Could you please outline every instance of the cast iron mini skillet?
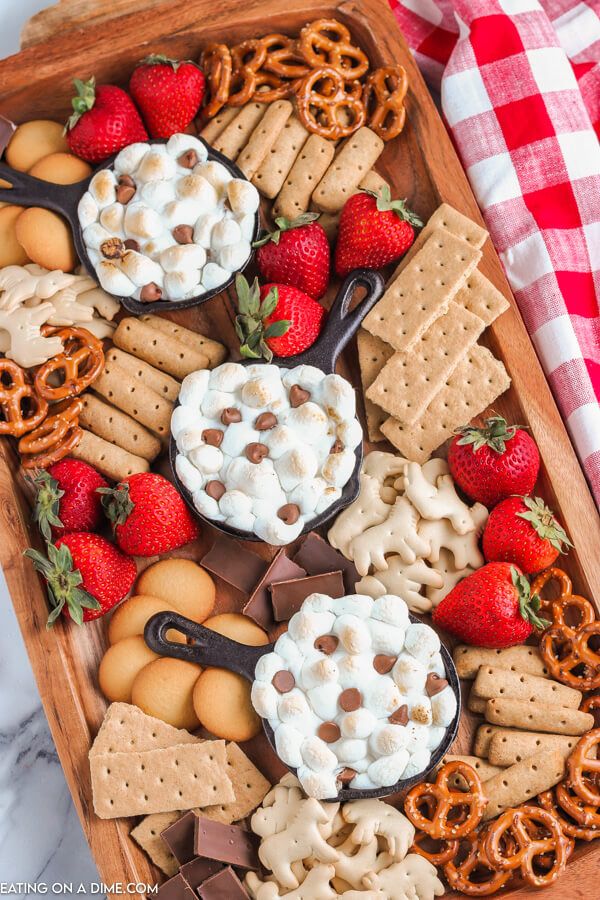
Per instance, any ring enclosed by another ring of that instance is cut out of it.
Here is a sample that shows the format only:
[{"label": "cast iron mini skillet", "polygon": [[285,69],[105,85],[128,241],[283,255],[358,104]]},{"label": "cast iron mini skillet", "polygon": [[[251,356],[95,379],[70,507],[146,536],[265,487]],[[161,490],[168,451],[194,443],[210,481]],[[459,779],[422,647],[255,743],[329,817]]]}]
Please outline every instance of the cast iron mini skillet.
[{"label": "cast iron mini skillet", "polygon": [[[0,161],[0,177],[11,184],[13,188],[0,188],[0,201],[30,207],[41,207],[58,213],[66,219],[71,228],[77,255],[91,277],[99,283],[95,269],[88,256],[78,215],[78,204],[95,174],[101,170],[112,168],[116,154],[96,168],[87,179],[68,185],[57,185],[18,171]],[[252,258],[252,250],[243,266],[221,285],[197,297],[176,301],[158,301],[143,303],[131,297],[115,297],[127,311],[135,315],[185,309],[200,305],[223,291],[232,284],[237,274],[245,269]],[[218,162],[225,166],[234,178],[247,180],[245,176],[233,162],[198,138],[206,146],[209,160]],[[255,213],[255,227],[251,243],[258,238],[260,230],[260,212]],[[147,144],[166,144],[166,140],[160,139],[149,140]]]},{"label": "cast iron mini skillet", "polygon": [[[326,374],[333,373],[339,355],[356,331],[365,317],[382,295],[384,290],[384,280],[380,274],[372,270],[356,269],[347,276],[334,300],[320,335],[312,346],[302,353],[293,356],[273,358],[273,363],[282,368],[290,369],[300,365],[310,365],[320,369]],[[304,534],[321,526],[356,499],[359,489],[359,480],[363,451],[361,442],[355,450],[356,461],[352,475],[342,490],[340,498],[318,516],[308,521],[300,534]],[[175,439],[171,437],[169,448],[169,456],[174,483],[195,516],[205,523],[236,539],[260,541],[259,537],[252,532],[244,531],[210,519],[199,513],[193,503],[192,494],[181,482],[176,472],[175,463],[178,453]],[[366,293],[354,310],[348,311],[355,292],[359,288],[365,289]],[[265,364],[265,360],[248,359],[239,361],[241,365]]]},{"label": "cast iron mini skillet", "polygon": [[[275,643],[259,646],[248,646],[232,640],[190,620],[177,613],[163,612],[154,615],[146,625],[144,633],[145,642],[151,650],[162,656],[167,656],[206,666],[221,667],[241,675],[252,683],[257,662],[264,655],[274,650]],[[430,763],[427,769],[410,778],[401,780],[394,785],[370,790],[342,789],[336,797],[327,799],[331,801],[349,801],[359,799],[381,798],[400,791],[405,792],[414,785],[425,780],[436,768],[450,748],[456,736],[460,717],[461,699],[459,679],[451,655],[442,643],[441,652],[448,682],[457,697],[457,712],[452,722],[447,728],[444,738],[436,750],[432,753]],[[193,640],[194,644],[182,644],[169,641],[165,635],[170,628],[174,628]],[[262,718],[263,728],[271,746],[276,754],[274,733],[268,721]],[[420,622],[418,618],[409,614],[410,622]],[[297,770],[288,767],[295,775]]]}]

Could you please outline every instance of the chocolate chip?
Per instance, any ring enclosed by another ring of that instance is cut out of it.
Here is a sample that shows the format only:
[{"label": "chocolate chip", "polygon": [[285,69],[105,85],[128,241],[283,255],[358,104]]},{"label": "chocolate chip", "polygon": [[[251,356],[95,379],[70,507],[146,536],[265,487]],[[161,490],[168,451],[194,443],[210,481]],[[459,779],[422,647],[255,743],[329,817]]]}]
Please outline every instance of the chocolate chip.
[{"label": "chocolate chip", "polygon": [[140,302],[153,302],[161,299],[162,295],[162,290],[156,283],[150,282],[142,287],[140,294]]},{"label": "chocolate chip", "polygon": [[441,692],[448,685],[448,681],[433,672],[431,672],[427,675],[425,687],[426,694],[431,697]]},{"label": "chocolate chip", "polygon": [[272,429],[277,423],[277,418],[272,412],[265,412],[258,416],[254,423],[254,428],[259,431],[264,431]]},{"label": "chocolate chip", "polygon": [[116,200],[122,204],[125,205],[130,202],[136,192],[135,183],[131,177],[127,175],[121,175],[119,179],[117,188],[116,189]]},{"label": "chocolate chip", "polygon": [[240,422],[242,419],[241,411],[234,407],[230,407],[224,409],[221,415],[221,420],[222,424],[227,425]]},{"label": "chocolate chip", "polygon": [[135,183],[132,177],[126,174],[119,175],[118,184],[132,187],[131,186],[135,187]]},{"label": "chocolate chip", "polygon": [[314,647],[326,655],[331,655],[336,650],[340,640],[335,635],[323,635],[316,638],[314,642]]},{"label": "chocolate chip", "polygon": [[251,442],[246,446],[245,451],[246,458],[251,462],[255,464],[261,463],[264,458],[268,456],[269,451],[267,446],[258,442]]},{"label": "chocolate chip", "polygon": [[356,770],[349,767],[345,767],[336,777],[342,786],[346,786],[353,780],[357,773]]},{"label": "chocolate chip", "polygon": [[198,157],[196,151],[191,148],[180,155],[177,159],[178,164],[183,168],[192,169],[198,162]]},{"label": "chocolate chip", "polygon": [[290,503],[284,505],[277,510],[277,515],[286,525],[292,525],[296,523],[300,515],[300,509],[297,504]]},{"label": "chocolate chip", "polygon": [[286,670],[281,670],[276,672],[272,679],[272,684],[279,693],[286,693],[292,690],[295,685],[295,679],[292,673]]},{"label": "chocolate chip", "polygon": [[338,699],[339,706],[346,712],[350,712],[359,709],[362,703],[362,696],[360,691],[356,687],[343,690]]},{"label": "chocolate chip", "polygon": [[219,448],[222,442],[224,437],[224,432],[219,429],[210,428],[202,430],[202,439],[206,444]]},{"label": "chocolate chip", "polygon": [[191,225],[181,224],[175,227],[172,232],[173,236],[178,244],[184,245],[193,243],[193,228]]},{"label": "chocolate chip", "polygon": [[217,480],[212,480],[207,483],[205,487],[205,491],[209,497],[217,501],[221,498],[226,491],[225,485],[221,482]]},{"label": "chocolate chip", "polygon": [[397,657],[383,654],[377,654],[373,660],[373,668],[380,674],[386,674],[392,669],[396,661]]},{"label": "chocolate chip", "polygon": [[389,723],[406,726],[409,720],[408,711],[408,706],[405,704],[403,704],[394,711],[388,718]]},{"label": "chocolate chip", "polygon": [[112,237],[102,242],[100,246],[100,250],[103,256],[108,259],[120,259],[124,255],[125,249],[124,245],[121,239],[117,237]]},{"label": "chocolate chip", "polygon": [[341,733],[339,726],[333,722],[323,722],[317,730],[317,736],[326,743],[332,743],[340,739]]},{"label": "chocolate chip", "polygon": [[344,449],[344,445],[342,441],[338,438],[337,438],[331,448],[330,453],[335,454],[341,453]]},{"label": "chocolate chip", "polygon": [[128,250],[139,252],[140,250],[140,245],[135,239],[129,238],[123,242],[123,246]]},{"label": "chocolate chip", "polygon": [[295,384],[290,389],[289,396],[290,404],[293,408],[297,408],[309,400],[311,396],[310,392],[301,388],[299,385]]}]

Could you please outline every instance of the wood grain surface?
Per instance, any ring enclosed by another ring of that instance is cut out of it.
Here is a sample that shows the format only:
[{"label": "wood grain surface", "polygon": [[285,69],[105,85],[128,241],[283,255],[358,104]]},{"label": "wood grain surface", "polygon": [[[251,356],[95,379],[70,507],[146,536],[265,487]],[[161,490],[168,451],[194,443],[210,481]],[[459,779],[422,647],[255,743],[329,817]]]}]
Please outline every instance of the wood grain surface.
[{"label": "wood grain surface", "polygon": [[[131,0],[87,4],[80,0],[73,0],[38,14],[23,32],[24,51],[0,64],[0,112],[18,122],[40,116],[64,120],[69,112],[73,77],[96,76],[97,82],[125,83],[135,63],[150,52],[164,52],[173,57],[196,58],[202,46],[217,37],[231,42],[273,31],[296,32],[308,19],[334,15],[348,25],[375,65],[401,61],[409,73],[408,122],[401,138],[388,144],[378,168],[424,220],[445,200],[480,223],[482,218],[465,176],[429,94],[385,0],[360,0],[340,3],[305,0],[222,0],[217,6],[209,0],[152,5],[151,15],[137,4],[134,12],[119,16]],[[102,620],[79,629],[62,621],[50,633],[44,628],[47,611],[44,591],[21,551],[37,537],[28,526],[29,511],[27,491],[18,470],[18,460],[6,440],[0,446],[0,531],[3,536],[0,557],[56,745],[82,824],[104,882],[155,881],[160,875],[128,837],[131,821],[99,821],[92,811],[87,754],[106,707],[96,685],[97,666],[106,645]],[[539,446],[543,465],[539,488],[566,526],[576,547],[566,564],[578,593],[599,601],[600,522],[582,472],[494,250],[488,240],[480,268],[511,301],[510,309],[486,333],[485,343],[505,362],[513,383],[511,388],[493,407],[512,421],[528,425]],[[600,852],[591,845],[578,848],[563,878],[543,895],[554,900],[594,897]],[[170,313],[170,317],[236,348],[231,297],[224,294],[188,312]],[[454,752],[469,752],[475,718],[465,710]],[[273,776],[278,768],[264,741],[256,740],[247,750]],[[356,385],[360,385],[356,349],[352,343],[338,369]],[[223,583],[218,584],[218,611],[240,609],[242,598]],[[200,541],[184,551],[197,560],[212,542],[211,529],[205,528]],[[107,28],[105,14],[108,7],[118,15]],[[272,556],[272,549],[263,546],[261,553]],[[529,893],[519,888],[512,895]]]}]

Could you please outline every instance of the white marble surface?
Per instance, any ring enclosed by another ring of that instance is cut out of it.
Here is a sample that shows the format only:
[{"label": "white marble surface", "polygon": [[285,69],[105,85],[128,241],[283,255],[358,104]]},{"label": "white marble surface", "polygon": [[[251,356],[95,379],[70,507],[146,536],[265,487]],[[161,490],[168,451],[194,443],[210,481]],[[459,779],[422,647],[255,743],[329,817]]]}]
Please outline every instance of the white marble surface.
[{"label": "white marble surface", "polygon": [[[35,889],[26,885],[47,884],[50,895],[54,883],[73,883],[75,887],[84,886],[81,896],[91,896],[91,883],[98,883],[99,878],[70,796],[49,730],[3,576],[0,571],[0,891],[4,892],[3,885],[22,882],[18,896],[33,898]],[[42,0],[0,0],[0,58],[18,51],[19,30],[28,17],[49,4]]]}]

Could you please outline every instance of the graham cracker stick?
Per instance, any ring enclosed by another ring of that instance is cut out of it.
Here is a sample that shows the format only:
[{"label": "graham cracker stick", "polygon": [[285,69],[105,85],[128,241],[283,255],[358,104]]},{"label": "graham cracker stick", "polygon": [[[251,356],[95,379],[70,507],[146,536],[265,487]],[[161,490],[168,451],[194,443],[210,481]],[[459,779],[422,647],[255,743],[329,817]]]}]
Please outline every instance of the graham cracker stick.
[{"label": "graham cracker stick", "polygon": [[273,207],[273,215],[293,219],[302,213],[308,210],[313,189],[318,183],[330,164],[335,152],[333,144],[316,134],[311,134],[298,155],[281,188]]},{"label": "graham cracker stick", "polygon": [[550,706],[546,703],[541,703],[501,698],[495,698],[487,701],[485,711],[485,718],[492,724],[554,734],[581,735],[594,727],[594,715],[570,708],[557,706]]},{"label": "graham cracker stick", "polygon": [[369,439],[374,442],[385,440],[379,426],[387,419],[387,413],[367,398],[367,391],[386,363],[394,354],[393,348],[382,340],[370,334],[361,328],[358,332],[357,337],[358,354],[368,434]]},{"label": "graham cracker stick", "polygon": [[368,127],[361,127],[346,140],[312,194],[312,202],[324,212],[335,213],[342,209],[347,199],[355,193],[364,175],[372,168],[384,149],[384,141]]},{"label": "graham cracker stick", "polygon": [[174,402],[179,396],[180,382],[146,362],[115,347],[111,347],[105,355],[105,369],[111,363],[115,363],[125,370],[142,383],[166,399]]},{"label": "graham cracker stick", "polygon": [[174,338],[187,347],[203,354],[208,360],[207,368],[211,369],[224,362],[228,355],[228,349],[221,343],[202,334],[192,330],[161,316],[148,314],[140,316],[141,321],[158,331]]},{"label": "graham cracker stick", "polygon": [[508,729],[498,729],[491,737],[488,749],[488,758],[491,763],[502,766],[509,766],[529,757],[538,752],[553,750],[561,752],[565,758],[570,754],[578,742],[579,736],[554,735]]},{"label": "graham cracker stick", "polygon": [[136,421],[126,413],[105,402],[91,392],[87,392],[82,396],[83,406],[79,421],[81,426],[98,437],[136,456],[151,462],[158,456],[162,449],[160,441],[152,432]]},{"label": "graham cracker stick", "polygon": [[284,127],[285,123],[290,116],[293,110],[292,104],[286,100],[280,100],[267,105],[266,111],[252,133],[246,145],[241,151],[237,160],[237,164],[246,177],[251,180],[269,154],[270,150]]},{"label": "graham cracker stick", "polygon": [[80,441],[73,449],[70,454],[74,458],[84,461],[96,468],[104,475],[113,481],[120,481],[134,474],[149,471],[150,466],[147,460],[139,456],[130,453],[118,446],[109,442],[89,431],[84,429]]},{"label": "graham cracker stick", "polygon": [[480,413],[510,386],[510,379],[503,364],[494,358],[488,349],[475,344],[456,368],[444,386],[432,401],[419,421],[412,426],[406,426],[391,416],[381,426],[382,433],[406,458],[422,463],[426,461],[434,450],[453,434],[455,428],[469,422]]},{"label": "graham cracker stick", "polygon": [[237,115],[230,120],[223,130],[213,141],[213,147],[231,160],[235,161],[240,152],[247,142],[258,123],[266,111],[266,105],[256,102],[251,102],[237,110]]},{"label": "graham cracker stick", "polygon": [[103,371],[93,384],[93,390],[112,404],[125,412],[160,436],[165,437],[169,434],[170,422],[173,407],[173,403],[163,398],[131,376],[119,366],[112,364],[108,370]]},{"label": "graham cracker stick", "polygon": [[[464,762],[476,771],[483,783],[503,771],[501,766],[491,764],[491,763],[476,756],[470,755],[455,755],[449,754],[444,757],[444,762],[449,762],[454,760],[458,760]],[[460,774],[456,773],[450,780],[450,785],[455,788],[462,789],[466,788],[466,783],[464,779]]]},{"label": "graham cracker stick", "polygon": [[168,333],[156,330],[153,323],[132,317],[127,317],[121,320],[113,336],[113,340],[116,346],[181,380],[192,371],[208,367],[208,357],[199,344],[194,348],[188,347]]},{"label": "graham cracker stick", "polygon": [[288,119],[263,162],[254,175],[252,182],[261,194],[270,199],[275,198],[280,191],[286,178],[303,146],[309,137],[309,133],[294,112]]},{"label": "graham cracker stick", "polygon": [[476,697],[488,699],[502,697],[539,703],[547,703],[549,707],[558,706],[579,709],[583,693],[550,679],[539,678],[533,675],[523,673],[519,674],[492,666],[481,666],[472,687],[472,691]]},{"label": "graham cracker stick", "polygon": [[233,119],[237,116],[240,109],[226,106],[221,109],[204,127],[199,133],[199,136],[205,140],[208,144],[213,145],[215,141]]},{"label": "graham cracker stick", "polygon": [[487,724],[482,724],[477,730],[473,747],[475,755],[481,758],[487,758],[488,756],[490,742],[494,734],[501,731],[511,731],[516,734],[517,730],[508,729],[504,729],[500,727]]},{"label": "graham cracker stick", "polygon": [[482,665],[494,666],[514,672],[526,673],[542,677],[549,677],[548,671],[536,647],[524,645],[520,645],[501,649],[492,649],[463,645],[458,645],[453,652],[453,659],[460,679],[474,679]]},{"label": "graham cracker stick", "polygon": [[502,772],[485,782],[484,793],[488,800],[483,816],[484,821],[494,818],[507,808],[515,807],[557,784],[564,777],[565,762],[562,754],[557,751],[541,751],[522,761],[502,770]]},{"label": "graham cracker stick", "polygon": [[391,344],[396,350],[404,351],[410,350],[438,317],[447,312],[450,302],[469,276],[481,258],[481,251],[475,249],[443,228],[435,228],[422,248],[389,286],[384,295],[363,321],[363,328]]}]

